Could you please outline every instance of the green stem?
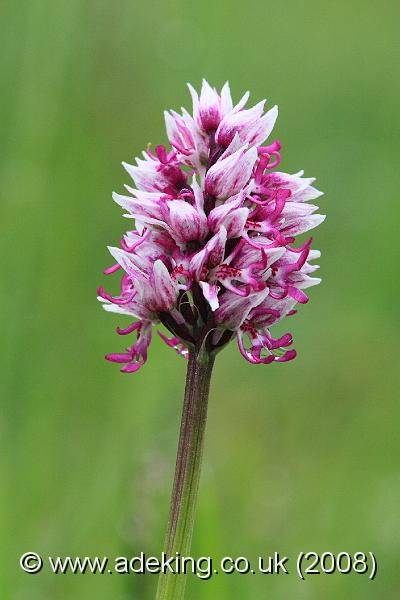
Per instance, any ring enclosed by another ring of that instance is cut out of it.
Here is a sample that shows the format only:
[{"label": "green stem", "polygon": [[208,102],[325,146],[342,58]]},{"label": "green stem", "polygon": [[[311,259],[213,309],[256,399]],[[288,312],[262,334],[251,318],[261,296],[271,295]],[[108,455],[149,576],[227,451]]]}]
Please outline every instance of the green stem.
[{"label": "green stem", "polygon": [[[167,557],[175,556],[177,552],[182,556],[186,556],[190,553],[200,475],[210,382],[214,361],[214,357],[204,350],[203,344],[201,349],[197,348],[190,349],[188,366],[175,473],[166,538],[164,547],[164,551]],[[159,576],[156,600],[183,600],[186,581],[186,575],[168,572]]]}]

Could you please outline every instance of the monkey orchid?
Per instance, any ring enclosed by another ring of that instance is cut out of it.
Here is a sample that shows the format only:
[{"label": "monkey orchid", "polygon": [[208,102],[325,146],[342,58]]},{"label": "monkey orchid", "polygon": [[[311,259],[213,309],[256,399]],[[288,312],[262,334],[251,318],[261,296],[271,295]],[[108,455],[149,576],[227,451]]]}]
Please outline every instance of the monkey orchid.
[{"label": "monkey orchid", "polygon": [[[169,334],[157,331],[165,343],[189,361],[176,470],[165,549],[169,556],[179,551],[182,556],[190,551],[211,373],[216,354],[235,338],[242,357],[252,364],[284,363],[295,358],[291,333],[274,338],[271,330],[277,322],[296,313],[295,306],[309,302],[305,290],[321,280],[310,275],[319,267],[311,263],[320,253],[311,249],[311,238],[298,245],[296,238],[319,225],[324,219],[312,202],[322,194],[313,185],[314,179],[303,177],[303,172],[289,174],[279,171],[281,145],[277,139],[266,141],[272,132],[278,113],[276,106],[264,112],[265,101],[246,109],[249,92],[234,107],[227,82],[219,93],[204,80],[200,95],[189,85],[194,112],[164,112],[170,148],[158,145],[154,151],[147,149],[134,165],[122,163],[135,184],[126,186],[126,195],[113,194],[114,199],[135,223],[122,239],[119,247],[108,248],[116,263],[104,273],[120,273],[120,292],[114,296],[99,288],[99,298],[106,310],[130,316],[133,323],[116,331],[122,336],[134,335],[136,340],[125,352],[106,355],[107,360],[121,364],[121,372],[134,373],[146,363],[154,326],[164,325]],[[157,596],[159,600],[184,598],[185,576],[160,575]]]}]

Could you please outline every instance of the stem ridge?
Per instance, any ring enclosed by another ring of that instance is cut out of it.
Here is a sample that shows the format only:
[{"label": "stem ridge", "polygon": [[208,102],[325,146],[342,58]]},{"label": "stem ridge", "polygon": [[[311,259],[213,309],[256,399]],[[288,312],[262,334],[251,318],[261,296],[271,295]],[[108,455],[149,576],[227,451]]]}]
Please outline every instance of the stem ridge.
[{"label": "stem ridge", "polygon": [[[204,349],[204,344],[199,344],[190,348],[183,408],[181,422],[174,480],[164,551],[167,557],[174,556],[177,552],[181,556],[187,556],[190,551],[192,538],[202,459],[210,383],[215,357]],[[159,576],[156,600],[183,600],[186,581],[186,575],[168,572]]]}]

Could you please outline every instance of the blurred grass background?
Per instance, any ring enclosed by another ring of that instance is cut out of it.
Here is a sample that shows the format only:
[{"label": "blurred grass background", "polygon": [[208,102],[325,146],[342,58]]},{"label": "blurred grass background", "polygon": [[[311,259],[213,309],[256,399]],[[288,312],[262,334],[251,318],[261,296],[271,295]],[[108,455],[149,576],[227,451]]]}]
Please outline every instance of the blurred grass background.
[{"label": "blurred grass background", "polygon": [[3,473],[0,597],[12,600],[73,599],[120,600],[153,598],[156,576],[53,576],[47,570],[33,577],[20,571],[18,557],[28,549],[47,555],[111,555],[158,554],[162,546],[174,466],[185,369],[185,363],[156,338],[146,367],[135,376],[125,376],[103,360],[104,353],[121,349],[113,329],[121,320],[102,311],[95,301],[97,285],[105,281],[101,270],[111,262],[105,245],[117,243],[126,225],[109,195],[128,181],[119,162],[132,160],[148,142],[165,142],[162,109],[190,106],[186,80],[198,87],[203,76],[219,87],[229,78],[235,99],[250,88],[254,102],[264,97],[281,108],[276,133],[283,143],[283,170],[294,172],[303,168],[327,194],[320,201],[329,218],[316,234],[316,246],[322,250],[321,273],[324,283],[311,294],[312,300],[291,322],[299,358],[286,365],[252,367],[243,361],[234,345],[219,356],[214,377],[193,554],[259,556],[276,550],[293,558],[301,550],[374,551],[379,561],[378,575],[374,583],[359,575],[312,577],[303,582],[292,576],[216,576],[209,581],[189,580],[188,598],[307,600],[398,598],[400,537],[398,310],[399,152],[399,2],[296,2],[224,1],[139,3],[126,0],[3,0],[0,4],[1,56],[0,162],[2,274],[1,297],[1,461]]}]

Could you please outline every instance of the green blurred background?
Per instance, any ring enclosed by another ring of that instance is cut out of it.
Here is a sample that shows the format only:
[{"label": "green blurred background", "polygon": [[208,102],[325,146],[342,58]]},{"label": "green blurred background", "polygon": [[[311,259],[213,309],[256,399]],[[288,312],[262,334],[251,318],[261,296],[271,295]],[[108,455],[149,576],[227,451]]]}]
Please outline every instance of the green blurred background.
[{"label": "green blurred background", "polygon": [[2,274],[1,297],[1,462],[3,470],[0,596],[6,600],[89,599],[104,600],[153,599],[157,576],[50,575],[48,569],[33,577],[19,570],[19,555],[31,549],[46,556],[159,554],[162,546],[174,466],[186,363],[156,339],[152,345],[148,364],[136,375],[124,376],[102,356],[122,347],[113,327],[126,321],[102,311],[95,298],[97,285],[104,283],[103,268],[111,263],[105,245],[118,243],[126,223],[109,195],[129,181],[119,162],[132,160],[148,142],[164,143],[163,108],[190,107],[186,81],[198,87],[203,76],[219,87],[229,78],[235,99],[250,88],[254,102],[266,97],[281,108],[276,133],[283,143],[283,171],[304,169],[326,193],[320,204],[329,217],[315,235],[315,246],[322,249],[322,285],[311,292],[311,302],[289,322],[300,356],[291,364],[261,367],[247,365],[233,344],[218,357],[213,384],[193,553],[199,555],[255,557],[277,551],[294,558],[299,551],[374,551],[380,565],[374,583],[359,575],[310,576],[305,582],[291,576],[219,575],[206,582],[190,577],[188,599],[394,599],[399,597],[400,520],[398,318],[398,248],[400,175],[398,165],[399,86],[398,1],[338,2],[185,1],[142,3],[125,0],[3,0],[0,4],[1,41],[0,160]]}]

